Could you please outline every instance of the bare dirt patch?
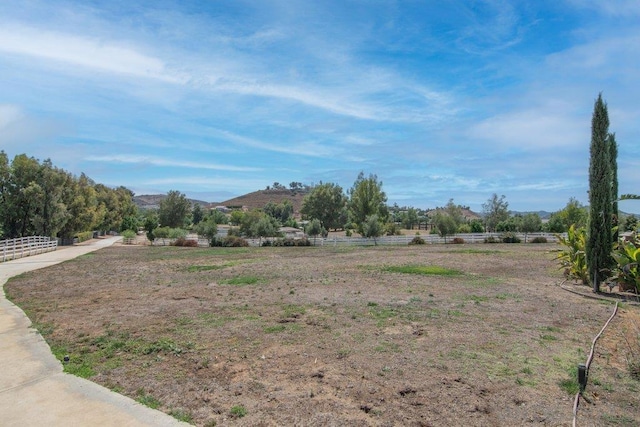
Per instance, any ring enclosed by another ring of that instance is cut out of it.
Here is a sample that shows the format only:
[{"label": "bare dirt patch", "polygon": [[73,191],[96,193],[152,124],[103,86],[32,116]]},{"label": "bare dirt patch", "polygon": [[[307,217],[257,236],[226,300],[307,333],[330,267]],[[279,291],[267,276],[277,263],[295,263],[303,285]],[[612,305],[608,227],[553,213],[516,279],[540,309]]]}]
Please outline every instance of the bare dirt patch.
[{"label": "bare dirt patch", "polygon": [[[538,424],[554,426],[571,424],[576,365],[585,361],[593,338],[613,311],[612,303],[586,299],[560,289],[561,273],[553,262],[552,245],[432,245],[412,247],[192,248],[116,246],[11,280],[5,287],[7,295],[25,310],[59,357],[70,356],[66,369],[197,425],[407,425],[424,426],[457,425],[473,426]],[[640,384],[630,373],[626,360],[638,350],[636,329],[639,317],[636,307],[626,306],[603,338],[592,368],[587,394],[593,404],[582,403],[580,425],[639,425]]]}]

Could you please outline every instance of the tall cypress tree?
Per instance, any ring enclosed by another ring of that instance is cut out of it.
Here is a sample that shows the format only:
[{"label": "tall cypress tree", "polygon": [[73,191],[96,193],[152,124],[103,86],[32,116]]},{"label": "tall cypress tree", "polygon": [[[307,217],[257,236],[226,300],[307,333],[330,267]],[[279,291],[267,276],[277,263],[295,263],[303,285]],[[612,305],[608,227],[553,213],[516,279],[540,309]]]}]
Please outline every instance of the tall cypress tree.
[{"label": "tall cypress tree", "polygon": [[[609,150],[609,156],[611,177],[612,205],[612,226],[618,226],[619,211],[618,208],[618,187],[617,164],[618,150],[615,133],[609,133],[607,143]],[[618,238],[618,232],[616,231],[613,236],[613,242],[617,242]]]},{"label": "tall cypress tree", "polygon": [[605,270],[611,266],[612,233],[612,179],[610,155],[610,150],[608,144],[608,135],[609,122],[607,106],[602,99],[602,95],[600,93],[594,105],[594,110],[592,118],[592,134],[590,148],[589,186],[590,217],[586,248],[587,265],[594,292],[598,292],[600,282],[606,278]]}]

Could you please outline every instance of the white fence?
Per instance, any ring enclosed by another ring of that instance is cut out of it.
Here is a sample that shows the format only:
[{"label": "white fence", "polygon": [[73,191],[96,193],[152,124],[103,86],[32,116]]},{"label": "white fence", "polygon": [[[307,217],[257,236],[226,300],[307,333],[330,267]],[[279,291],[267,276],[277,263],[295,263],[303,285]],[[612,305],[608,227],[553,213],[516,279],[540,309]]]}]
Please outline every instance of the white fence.
[{"label": "white fence", "polygon": [[[378,244],[379,245],[408,245],[417,235],[408,235],[390,236],[382,236],[376,239],[359,237],[347,237],[343,236],[339,237],[318,238],[308,237],[312,245],[319,246],[334,246],[343,245],[366,246]],[[445,243],[445,239],[436,234],[421,234],[420,236],[425,242],[425,244],[437,244],[452,243],[454,238],[462,238],[465,243],[484,243],[486,239],[494,238],[496,242],[502,242],[503,233],[465,233],[447,237]],[[545,238],[550,243],[558,242],[556,236],[551,233],[528,233],[526,236],[526,242],[531,242],[534,238],[539,237]],[[198,247],[208,247],[208,241],[195,235],[188,235],[187,240],[198,240]],[[252,246],[259,246],[266,240],[276,241],[276,238],[264,238],[262,239],[244,239]],[[152,245],[165,246],[173,244],[176,239],[155,239]],[[513,233],[524,243],[525,239],[525,233]]]},{"label": "white fence", "polygon": [[[339,237],[317,238],[315,244],[317,246],[321,246],[330,245],[334,246],[343,245],[355,245],[359,246],[374,245],[408,245],[417,235],[401,235],[399,236],[382,236],[376,239],[359,237]],[[449,236],[445,239],[436,234],[421,234],[420,236],[425,242],[425,244],[438,244],[451,243],[454,238],[462,238],[465,243],[484,243],[486,239],[493,237],[497,242],[502,242],[502,233],[468,233]],[[537,237],[544,237],[550,243],[558,242],[556,236],[550,233],[528,233],[525,241],[530,242]],[[259,243],[258,239],[248,239],[251,246],[257,246]],[[524,233],[514,233],[524,244],[525,238]],[[313,244],[314,240],[312,236],[308,238]]]},{"label": "white fence", "polygon": [[31,236],[27,237],[5,240],[0,241],[0,253],[2,258],[2,262],[10,260],[52,251],[57,250],[57,239],[44,236]]}]

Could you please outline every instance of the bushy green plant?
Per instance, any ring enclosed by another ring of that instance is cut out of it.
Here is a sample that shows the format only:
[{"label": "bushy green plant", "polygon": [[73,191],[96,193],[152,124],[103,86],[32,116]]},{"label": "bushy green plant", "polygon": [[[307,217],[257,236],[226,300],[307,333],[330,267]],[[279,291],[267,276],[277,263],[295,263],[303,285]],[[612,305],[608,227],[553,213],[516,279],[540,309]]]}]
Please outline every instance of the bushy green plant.
[{"label": "bushy green plant", "polygon": [[282,246],[289,247],[295,246],[295,239],[288,237],[290,238],[285,238],[281,240],[282,242]]},{"label": "bushy green plant", "polygon": [[503,243],[521,243],[521,238],[517,237],[515,233],[511,232],[506,232],[508,233],[504,233],[501,237]]},{"label": "bushy green plant", "polygon": [[241,233],[239,228],[237,227],[231,227],[228,229],[227,236],[232,236],[241,237]]},{"label": "bushy green plant", "polygon": [[564,274],[567,279],[571,279],[576,281],[580,281],[584,284],[589,284],[588,271],[586,263],[586,233],[584,227],[577,228],[572,224],[568,229],[566,238],[559,234],[555,234],[559,244],[566,247],[559,252],[556,258],[564,270]]},{"label": "bushy green plant", "polygon": [[159,227],[153,230],[154,237],[162,239],[169,238],[170,228],[168,227]]},{"label": "bushy green plant", "polygon": [[308,239],[306,238],[296,239],[295,244],[297,246],[311,246],[311,241]]},{"label": "bushy green plant", "polygon": [[384,225],[385,233],[387,236],[402,235],[400,226],[394,222],[389,222]]},{"label": "bushy green plant", "polygon": [[640,237],[634,232],[631,237],[619,242],[613,252],[612,255],[616,263],[614,270],[614,274],[611,279],[618,283],[621,290],[632,290],[636,292],[640,292],[640,270],[639,266],[640,260]]},{"label": "bushy green plant", "polygon": [[232,416],[239,418],[241,418],[247,415],[247,411],[245,407],[242,405],[236,405],[231,408],[230,412]]},{"label": "bushy green plant", "polygon": [[457,233],[470,233],[472,232],[471,225],[467,223],[462,223],[464,224],[459,225],[457,231]]},{"label": "bushy green plant", "polygon": [[421,237],[418,235],[417,234],[409,243],[409,245],[423,245],[425,244],[425,240]]},{"label": "bushy green plant", "polygon": [[89,240],[93,238],[93,233],[92,231],[89,231],[85,232],[77,233],[76,238],[77,236],[78,242],[83,242]]},{"label": "bushy green plant", "polygon": [[484,239],[484,243],[488,243],[490,244],[497,243],[501,242],[497,238],[493,236],[489,236]]},{"label": "bushy green plant", "polygon": [[180,237],[175,240],[173,244],[174,246],[189,247],[198,247],[198,243],[197,240],[187,239],[184,237]]},{"label": "bushy green plant", "polygon": [[228,247],[248,247],[249,243],[244,239],[239,237],[233,236],[228,236],[223,239],[223,246]]},{"label": "bushy green plant", "polygon": [[136,232],[132,230],[125,230],[120,234],[122,235],[124,239],[126,244],[130,244],[133,238],[134,239],[136,236]]},{"label": "bushy green plant", "polygon": [[540,236],[538,236],[533,239],[532,239],[530,243],[548,243],[548,241],[546,237]]},{"label": "bushy green plant", "polygon": [[169,239],[173,239],[186,238],[187,234],[187,231],[183,229],[179,228],[170,228],[168,234]]}]

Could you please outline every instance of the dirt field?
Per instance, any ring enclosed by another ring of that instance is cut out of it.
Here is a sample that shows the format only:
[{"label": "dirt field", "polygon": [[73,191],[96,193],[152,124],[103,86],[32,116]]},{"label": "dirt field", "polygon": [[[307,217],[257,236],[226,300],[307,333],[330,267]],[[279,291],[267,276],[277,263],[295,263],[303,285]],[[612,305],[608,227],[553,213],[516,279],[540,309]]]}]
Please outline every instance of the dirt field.
[{"label": "dirt field", "polygon": [[[116,246],[12,280],[4,287],[9,298],[24,309],[60,358],[70,355],[66,369],[196,425],[403,426],[459,426],[571,425],[577,365],[585,362],[593,339],[613,311],[613,304],[575,295],[557,287],[563,278],[552,258],[555,245],[481,244],[401,247],[247,248],[189,248]],[[579,411],[579,426],[640,425],[640,382],[630,374],[627,360],[639,360],[640,320],[637,307],[626,305],[598,344],[585,396]]]}]

